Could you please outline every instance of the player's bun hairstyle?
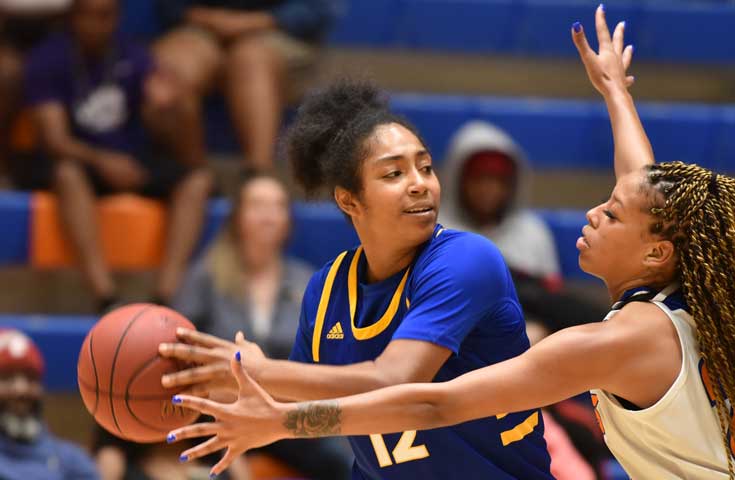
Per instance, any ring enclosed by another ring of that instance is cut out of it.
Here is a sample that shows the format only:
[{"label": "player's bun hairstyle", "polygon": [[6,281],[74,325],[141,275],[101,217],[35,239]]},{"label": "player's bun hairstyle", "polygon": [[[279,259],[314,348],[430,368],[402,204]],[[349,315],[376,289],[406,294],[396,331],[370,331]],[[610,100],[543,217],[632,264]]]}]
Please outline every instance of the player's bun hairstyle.
[{"label": "player's bun hairstyle", "polygon": [[292,165],[295,178],[309,196],[324,190],[332,191],[336,185],[355,193],[360,192],[362,187],[361,174],[361,163],[368,151],[369,146],[366,141],[378,126],[396,122],[413,132],[424,145],[415,127],[407,120],[390,112],[386,95],[370,82],[342,79],[324,89],[308,96],[298,111],[297,117],[286,138],[286,153]]}]

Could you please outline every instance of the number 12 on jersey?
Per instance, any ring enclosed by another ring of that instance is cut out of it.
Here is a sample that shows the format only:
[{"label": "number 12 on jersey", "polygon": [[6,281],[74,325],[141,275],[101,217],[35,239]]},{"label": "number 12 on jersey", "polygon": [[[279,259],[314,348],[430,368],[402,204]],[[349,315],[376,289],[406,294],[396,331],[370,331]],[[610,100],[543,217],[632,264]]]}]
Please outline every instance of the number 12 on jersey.
[{"label": "number 12 on jersey", "polygon": [[[430,456],[429,452],[425,445],[413,445],[417,433],[416,430],[404,431],[392,452],[392,456],[396,464],[423,459]],[[383,435],[377,434],[371,434],[370,439],[380,466],[381,468],[393,465],[393,461],[386,445]]]}]

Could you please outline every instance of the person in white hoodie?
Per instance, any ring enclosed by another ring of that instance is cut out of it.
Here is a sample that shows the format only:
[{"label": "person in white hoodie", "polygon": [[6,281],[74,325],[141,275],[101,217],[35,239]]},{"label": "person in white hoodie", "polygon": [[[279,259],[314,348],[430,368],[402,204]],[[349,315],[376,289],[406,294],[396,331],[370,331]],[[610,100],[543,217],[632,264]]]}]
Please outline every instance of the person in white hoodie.
[{"label": "person in white hoodie", "polygon": [[508,265],[514,273],[538,279],[551,291],[558,291],[562,284],[559,260],[551,231],[541,218],[522,204],[529,184],[526,156],[520,146],[505,132],[493,124],[479,120],[473,120],[463,125],[453,136],[444,164],[441,180],[444,191],[442,221],[451,228],[477,232],[492,240],[501,251]]}]

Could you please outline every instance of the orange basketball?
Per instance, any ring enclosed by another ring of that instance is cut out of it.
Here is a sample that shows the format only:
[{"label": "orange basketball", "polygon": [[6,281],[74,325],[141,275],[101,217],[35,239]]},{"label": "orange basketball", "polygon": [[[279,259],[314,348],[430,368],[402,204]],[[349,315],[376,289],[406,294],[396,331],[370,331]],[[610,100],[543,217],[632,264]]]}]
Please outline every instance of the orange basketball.
[{"label": "orange basketball", "polygon": [[179,390],[162,388],[161,375],[179,370],[177,362],[158,356],[158,347],[161,342],[176,342],[176,328],[181,327],[195,329],[194,325],[181,315],[171,309],[151,304],[132,304],[114,310],[102,317],[86,336],[80,352],[78,364],[78,384],[85,406],[99,424],[111,433],[123,439],[140,443],[164,441],[168,431],[193,422],[197,417],[197,413],[172,404],[171,399]]}]

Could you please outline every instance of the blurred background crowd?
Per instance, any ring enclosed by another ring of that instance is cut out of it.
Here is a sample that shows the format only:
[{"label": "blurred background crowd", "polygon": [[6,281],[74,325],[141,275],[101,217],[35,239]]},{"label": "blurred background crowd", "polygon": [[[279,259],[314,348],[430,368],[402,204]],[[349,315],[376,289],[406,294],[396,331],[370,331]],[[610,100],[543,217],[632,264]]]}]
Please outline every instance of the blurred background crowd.
[{"label": "blurred background crowd", "polygon": [[[512,271],[533,342],[566,326],[601,320],[610,304],[600,284],[577,269],[574,241],[585,222],[584,211],[606,197],[613,184],[612,147],[605,109],[586,79],[568,34],[574,20],[591,26],[595,1],[543,0],[0,0],[0,371],[0,479],[194,479],[208,476],[203,465],[178,465],[176,450],[123,443],[94,428],[75,390],[76,352],[95,317],[125,302],[154,302],[178,309],[204,331],[230,339],[240,329],[274,358],[287,358],[296,331],[302,294],[313,270],[357,241],[342,215],[327,202],[307,203],[292,186],[278,141],[304,94],[340,76],[370,77],[390,92],[393,108],[416,123],[430,147],[443,189],[440,222],[447,226],[477,232],[496,242]],[[684,160],[724,171],[735,172],[735,52],[731,41],[735,2],[680,0],[629,2],[607,1],[610,21],[627,20],[626,38],[636,45],[634,92],[659,160]],[[544,412],[554,474],[561,479],[626,478],[605,447],[587,395],[551,406]],[[348,478],[352,455],[340,440],[280,442],[242,459],[229,473],[230,478]]]}]

